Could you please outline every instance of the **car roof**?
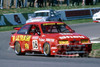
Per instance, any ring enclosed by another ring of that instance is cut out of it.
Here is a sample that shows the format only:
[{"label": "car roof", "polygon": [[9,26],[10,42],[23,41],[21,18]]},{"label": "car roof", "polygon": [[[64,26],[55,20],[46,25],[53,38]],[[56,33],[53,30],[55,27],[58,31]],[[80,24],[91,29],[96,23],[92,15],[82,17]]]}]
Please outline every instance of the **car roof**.
[{"label": "car roof", "polygon": [[63,23],[65,22],[53,21],[47,21],[43,22],[33,22],[27,23],[24,25],[35,24],[40,25],[46,23]]},{"label": "car roof", "polygon": [[45,12],[49,12],[54,10],[40,10],[38,11],[33,12],[36,13]]}]

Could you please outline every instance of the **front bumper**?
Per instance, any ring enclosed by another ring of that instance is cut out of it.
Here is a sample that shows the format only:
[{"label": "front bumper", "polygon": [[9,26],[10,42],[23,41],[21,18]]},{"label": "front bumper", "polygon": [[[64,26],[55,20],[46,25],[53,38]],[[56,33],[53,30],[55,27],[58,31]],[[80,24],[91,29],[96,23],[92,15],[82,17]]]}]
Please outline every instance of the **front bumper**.
[{"label": "front bumper", "polygon": [[93,22],[98,23],[96,22],[100,22],[100,17],[93,17]]},{"label": "front bumper", "polygon": [[[56,55],[62,55],[75,54],[86,53],[90,53],[92,49],[92,44],[88,44],[84,45],[58,45],[56,50],[54,51],[56,52],[52,54],[56,54],[54,55],[58,54]],[[53,50],[51,51],[55,52],[53,51],[55,50]]]},{"label": "front bumper", "polygon": [[12,42],[10,42],[9,45],[13,50],[14,48],[14,46]]}]

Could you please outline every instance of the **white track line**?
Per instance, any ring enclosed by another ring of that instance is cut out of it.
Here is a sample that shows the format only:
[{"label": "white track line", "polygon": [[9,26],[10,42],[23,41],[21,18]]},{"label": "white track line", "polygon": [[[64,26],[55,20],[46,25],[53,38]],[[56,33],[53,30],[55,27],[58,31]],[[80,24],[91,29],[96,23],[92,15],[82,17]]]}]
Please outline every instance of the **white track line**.
[{"label": "white track line", "polygon": [[100,37],[92,37],[94,38],[90,38],[90,40],[100,39]]},{"label": "white track line", "polygon": [[100,43],[100,41],[91,41],[91,43]]}]

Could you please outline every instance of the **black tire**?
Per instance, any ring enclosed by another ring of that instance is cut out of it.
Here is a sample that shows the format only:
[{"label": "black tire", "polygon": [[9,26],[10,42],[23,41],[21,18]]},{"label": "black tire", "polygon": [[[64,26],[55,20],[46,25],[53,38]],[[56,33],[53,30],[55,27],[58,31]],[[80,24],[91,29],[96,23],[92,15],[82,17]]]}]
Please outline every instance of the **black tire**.
[{"label": "black tire", "polygon": [[89,57],[89,54],[87,53],[82,53],[78,55],[81,57]]},{"label": "black tire", "polygon": [[50,45],[47,43],[45,43],[43,48],[44,52],[45,57],[46,56],[50,56]]},{"label": "black tire", "polygon": [[18,55],[24,55],[26,54],[21,52],[21,48],[19,42],[17,42],[16,41],[14,50],[17,56]]}]

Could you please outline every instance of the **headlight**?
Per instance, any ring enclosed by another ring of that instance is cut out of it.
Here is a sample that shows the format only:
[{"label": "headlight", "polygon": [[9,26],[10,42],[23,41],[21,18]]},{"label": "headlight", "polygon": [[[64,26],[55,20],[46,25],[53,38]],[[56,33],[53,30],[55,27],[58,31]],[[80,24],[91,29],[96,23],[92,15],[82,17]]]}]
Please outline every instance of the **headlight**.
[{"label": "headlight", "polygon": [[62,45],[69,44],[69,41],[65,40],[61,41],[59,41],[59,44],[64,44]]},{"label": "headlight", "polygon": [[81,43],[86,44],[86,43],[90,43],[88,39],[83,39],[82,38]]}]

